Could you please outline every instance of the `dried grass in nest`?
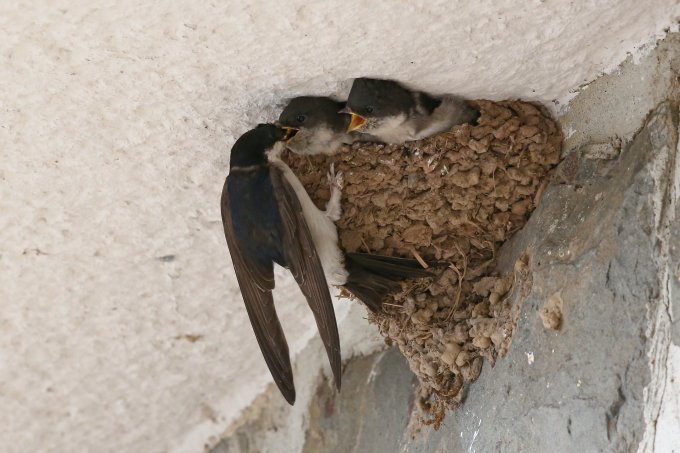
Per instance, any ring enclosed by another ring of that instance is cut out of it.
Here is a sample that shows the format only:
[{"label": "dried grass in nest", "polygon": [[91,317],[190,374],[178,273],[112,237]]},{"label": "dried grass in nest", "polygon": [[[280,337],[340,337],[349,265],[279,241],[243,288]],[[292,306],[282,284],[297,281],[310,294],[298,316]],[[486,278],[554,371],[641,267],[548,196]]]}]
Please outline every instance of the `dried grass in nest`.
[{"label": "dried grass in nest", "polygon": [[496,252],[503,242],[526,223],[545,184],[549,172],[559,161],[563,136],[555,123],[539,106],[517,101],[494,102],[478,101],[482,113],[477,126],[463,125],[431,138],[401,146],[369,143],[357,143],[332,156],[299,156],[287,153],[284,157],[319,207],[323,207],[330,194],[325,176],[331,163],[344,173],[345,186],[342,197],[343,216],[337,224],[342,247],[346,250],[446,261],[449,267],[436,270],[434,277],[403,283],[402,291],[387,298],[383,313],[369,314],[369,321],[376,324],[388,343],[397,345],[421,383],[420,408],[432,418],[425,421],[438,427],[447,408],[453,407],[462,400],[462,389],[479,376],[484,358],[494,365],[497,356],[503,356],[509,347],[518,309],[511,302],[509,295],[515,287],[527,294],[530,283],[526,258],[518,260],[514,273],[504,276],[492,276]]}]

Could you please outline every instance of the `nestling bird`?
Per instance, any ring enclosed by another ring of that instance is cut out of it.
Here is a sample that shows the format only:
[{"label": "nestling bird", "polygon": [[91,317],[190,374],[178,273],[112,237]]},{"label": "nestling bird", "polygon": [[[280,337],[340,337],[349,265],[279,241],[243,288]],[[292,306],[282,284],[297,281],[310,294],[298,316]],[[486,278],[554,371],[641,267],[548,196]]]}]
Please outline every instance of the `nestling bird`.
[{"label": "nestling bird", "polygon": [[342,111],[353,115],[347,131],[358,131],[369,134],[386,143],[402,144],[408,141],[419,140],[447,130],[456,125],[476,122],[480,114],[479,109],[464,99],[450,95],[435,97],[424,92],[410,90],[396,81],[366,78],[356,78],[353,83],[346,106]]},{"label": "nestling bird", "polygon": [[288,148],[298,154],[333,154],[344,144],[350,144],[356,141],[375,141],[375,139],[359,132],[347,132],[351,121],[351,114],[339,112],[346,106],[343,102],[336,101],[328,97],[303,96],[291,99],[280,115],[278,122],[280,126],[294,129],[298,131],[288,143]]},{"label": "nestling bird", "polygon": [[225,235],[239,285],[258,343],[273,377],[285,399],[292,405],[296,399],[287,343],[274,307],[272,293],[275,284],[273,269],[275,263],[290,270],[312,310],[329,359],[337,388],[341,385],[341,361],[338,331],[328,284],[343,285],[363,301],[371,310],[380,310],[383,296],[399,286],[399,279],[431,275],[414,260],[359,254],[344,254],[339,247],[337,231],[334,223],[341,215],[340,200],[343,174],[330,171],[331,196],[324,212],[317,208],[294,173],[278,156],[296,131],[265,123],[243,134],[233,146],[230,159],[230,172],[225,181],[221,201],[221,211]]}]

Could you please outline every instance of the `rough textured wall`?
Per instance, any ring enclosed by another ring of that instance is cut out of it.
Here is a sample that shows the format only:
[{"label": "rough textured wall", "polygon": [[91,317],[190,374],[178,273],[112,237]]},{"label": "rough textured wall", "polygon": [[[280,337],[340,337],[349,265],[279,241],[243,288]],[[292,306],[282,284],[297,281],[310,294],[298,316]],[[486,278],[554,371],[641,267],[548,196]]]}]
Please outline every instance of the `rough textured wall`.
[{"label": "rough textured wall", "polygon": [[[601,77],[573,100],[569,112],[560,118],[564,128],[573,132],[566,143],[566,156],[527,225],[500,251],[500,271],[511,269],[517,257],[528,251],[533,289],[526,299],[515,296],[522,309],[509,353],[492,368],[485,365],[479,380],[469,387],[464,405],[448,414],[440,430],[419,426],[413,375],[396,349],[349,362],[343,378],[347,385],[339,395],[322,378],[305,420],[284,411],[263,423],[264,417],[253,414],[215,449],[213,453],[275,452],[284,440],[303,438],[299,452],[429,452],[433,451],[558,452],[611,451],[674,452],[680,444],[680,254],[680,128],[680,34],[671,35],[638,66],[627,62],[615,75]],[[546,328],[541,315],[554,300],[561,309],[561,327],[557,331]],[[263,413],[276,413],[274,400],[258,406]]]},{"label": "rough textured wall", "polygon": [[[283,97],[306,92],[341,92],[351,77],[367,74],[394,77],[434,90],[495,99],[518,97],[551,103],[613,66],[674,23],[679,10],[675,0],[626,1],[533,1],[519,5],[513,0],[477,3],[425,2],[283,2],[263,1],[226,3],[46,0],[31,2],[3,2],[0,6],[0,280],[0,407],[0,451],[196,451],[225,428],[270,379],[246,319],[222,237],[217,203],[228,160],[228,149],[237,135],[260,120],[272,119]],[[287,279],[281,279],[280,309],[293,352],[301,350],[313,333],[311,317]],[[344,323],[344,351],[352,354],[354,341],[363,349],[372,332]],[[310,360],[310,374],[319,365]]]}]

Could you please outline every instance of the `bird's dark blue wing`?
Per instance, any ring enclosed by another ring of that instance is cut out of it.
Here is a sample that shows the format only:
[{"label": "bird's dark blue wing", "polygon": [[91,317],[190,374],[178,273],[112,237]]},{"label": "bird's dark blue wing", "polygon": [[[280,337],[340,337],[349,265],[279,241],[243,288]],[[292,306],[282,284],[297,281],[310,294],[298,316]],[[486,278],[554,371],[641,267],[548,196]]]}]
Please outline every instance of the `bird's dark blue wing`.
[{"label": "bird's dark blue wing", "polygon": [[[221,200],[221,211],[225,236],[231,256],[235,272],[248,314],[259,345],[271,373],[279,389],[287,401],[292,405],[295,400],[295,392],[292,371],[287,343],[274,307],[272,292],[274,285],[273,262],[266,254],[274,255],[279,252],[268,252],[263,248],[259,248],[259,254],[252,254],[253,244],[243,243],[236,233],[234,225],[234,218],[230,201],[229,176],[224,185]],[[264,235],[262,240],[275,243],[277,238]],[[240,225],[241,229],[248,225]]]},{"label": "bird's dark blue wing", "polygon": [[337,388],[341,387],[341,359],[339,337],[333,305],[321,263],[299,201],[293,188],[288,182],[280,169],[271,165],[270,178],[278,204],[283,227],[282,234],[283,253],[289,268],[306,298],[309,305],[312,310],[329,359]]},{"label": "bird's dark blue wing", "polygon": [[288,267],[282,252],[282,222],[267,166],[257,170],[232,172],[228,177],[230,211],[232,215],[233,229],[240,246],[248,255],[265,264],[269,264],[273,261],[284,267]]}]

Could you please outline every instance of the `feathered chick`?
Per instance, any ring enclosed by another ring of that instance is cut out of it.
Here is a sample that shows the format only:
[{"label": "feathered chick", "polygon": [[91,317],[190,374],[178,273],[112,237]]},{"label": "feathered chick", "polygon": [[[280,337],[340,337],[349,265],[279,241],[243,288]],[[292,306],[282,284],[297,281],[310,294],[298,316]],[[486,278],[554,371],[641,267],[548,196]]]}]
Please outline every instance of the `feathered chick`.
[{"label": "feathered chick", "polygon": [[375,139],[365,134],[358,132],[347,132],[351,121],[351,114],[339,112],[345,107],[345,103],[327,97],[311,96],[303,96],[291,99],[280,115],[277,123],[283,127],[298,130],[296,135],[288,142],[288,148],[298,154],[334,154],[342,145],[354,143],[356,141],[375,141]]},{"label": "feathered chick", "polygon": [[471,103],[459,97],[451,95],[436,97],[424,92],[411,90],[397,82],[390,80],[366,78],[356,78],[353,83],[344,111],[352,115],[348,131],[357,131],[369,134],[386,143],[401,144],[410,141],[423,139],[449,129],[456,125],[468,123],[475,124],[480,114],[479,109]]}]

